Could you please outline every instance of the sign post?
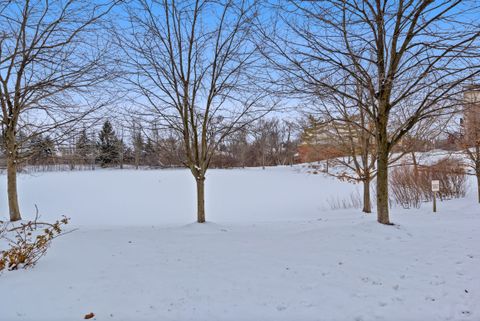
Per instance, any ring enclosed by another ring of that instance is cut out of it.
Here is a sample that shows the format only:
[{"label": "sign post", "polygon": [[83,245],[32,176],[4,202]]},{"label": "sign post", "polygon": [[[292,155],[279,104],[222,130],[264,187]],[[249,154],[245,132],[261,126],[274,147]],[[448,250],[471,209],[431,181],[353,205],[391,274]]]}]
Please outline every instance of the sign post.
[{"label": "sign post", "polygon": [[436,199],[436,195],[437,193],[440,189],[440,181],[438,180],[432,180],[432,184],[433,200],[433,211],[434,213],[437,212]]}]

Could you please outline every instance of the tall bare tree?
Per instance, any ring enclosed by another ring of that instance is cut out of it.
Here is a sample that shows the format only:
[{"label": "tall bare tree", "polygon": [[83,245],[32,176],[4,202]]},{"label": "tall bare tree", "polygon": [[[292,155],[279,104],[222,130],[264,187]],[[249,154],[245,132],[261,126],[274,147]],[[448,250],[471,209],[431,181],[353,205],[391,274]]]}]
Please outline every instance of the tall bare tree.
[{"label": "tall bare tree", "polygon": [[142,109],[139,113],[157,122],[161,128],[173,129],[182,137],[185,156],[184,165],[189,168],[196,181],[197,189],[197,221],[201,223],[205,222],[205,207],[204,184],[207,170],[213,155],[225,138],[268,111],[270,107],[264,103],[264,92],[256,90],[254,76],[257,69],[259,55],[252,41],[252,21],[257,13],[256,1],[246,0],[235,1],[229,0],[139,0],[131,3],[128,8],[129,27],[119,26],[117,37],[126,56],[125,66],[129,76],[126,86],[132,93],[137,94],[136,105]]},{"label": "tall bare tree", "polygon": [[330,174],[347,180],[359,182],[363,183],[363,207],[362,211],[366,213],[371,213],[371,183],[376,175],[376,145],[371,130],[371,121],[362,109],[355,109],[356,113],[352,113],[347,102],[339,96],[340,100],[328,105],[328,108],[323,110],[324,117],[327,121],[327,125],[329,128],[327,136],[333,146],[341,157],[336,157],[330,160],[332,166],[337,167],[337,171],[330,172]]},{"label": "tall bare tree", "polygon": [[351,89],[345,90],[346,77],[351,80],[348,88],[360,85],[374,100],[369,104],[357,104],[373,121],[373,131],[377,148],[377,217],[379,223],[390,224],[388,198],[388,173],[389,155],[395,145],[422,120],[451,112],[458,107],[464,83],[480,74],[478,49],[480,28],[478,19],[479,11],[479,1],[445,0],[438,1],[426,0],[417,1],[401,0],[386,1],[368,0],[359,1],[339,0],[313,1],[291,1],[283,4],[276,24],[272,22],[264,30],[264,43],[270,44],[265,51],[271,59],[279,79],[286,79],[284,89],[304,95],[340,95],[354,101],[358,100]]},{"label": "tall bare tree", "polygon": [[[23,145],[33,138],[54,130],[59,133],[60,129],[71,133],[73,124],[82,119],[101,104],[103,100],[97,97],[92,97],[90,90],[104,78],[105,72],[100,63],[102,57],[105,53],[97,48],[102,45],[99,33],[98,24],[112,8],[113,2],[92,2],[84,0],[25,0],[23,1],[0,1],[0,24],[3,28],[0,32],[0,98],[2,131],[7,158],[7,188],[10,217],[12,221],[21,219],[18,201],[16,180],[18,163],[29,155],[24,153]],[[95,36],[91,37],[93,31]]]}]

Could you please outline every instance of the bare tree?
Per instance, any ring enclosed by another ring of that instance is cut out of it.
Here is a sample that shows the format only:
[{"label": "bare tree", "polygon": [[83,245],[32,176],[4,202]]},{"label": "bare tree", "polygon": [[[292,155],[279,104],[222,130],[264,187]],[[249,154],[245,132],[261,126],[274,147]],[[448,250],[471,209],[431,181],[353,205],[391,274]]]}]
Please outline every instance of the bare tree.
[{"label": "bare tree", "polygon": [[232,135],[229,136],[225,142],[229,151],[233,161],[230,166],[244,167],[249,165],[248,158],[250,153],[249,146],[250,148],[249,141],[249,128],[244,128],[241,130],[237,131]]},{"label": "bare tree", "polygon": [[18,162],[30,155],[24,154],[23,144],[35,137],[52,131],[72,133],[74,123],[84,118],[93,110],[104,103],[99,97],[92,97],[91,89],[105,79],[105,70],[100,66],[100,62],[105,53],[100,50],[103,46],[98,27],[99,23],[111,9],[114,3],[93,2],[85,0],[28,0],[24,1],[0,1],[0,24],[3,28],[0,32],[0,98],[2,131],[7,158],[7,188],[10,217],[12,221],[21,219],[18,201],[16,179]]},{"label": "bare tree", "polygon": [[253,161],[250,165],[253,166],[261,166],[264,170],[266,165],[273,166],[291,164],[293,163],[293,159],[296,152],[295,131],[295,125],[292,121],[281,120],[277,118],[272,118],[270,119],[262,119],[253,123],[249,128],[249,133],[253,140],[252,140],[250,148],[250,156]]},{"label": "bare tree", "polygon": [[272,143],[272,136],[275,135],[274,127],[276,126],[276,122],[268,120],[261,119],[250,126],[251,135],[253,136],[254,140],[252,143],[253,150],[251,151],[254,153],[256,160],[255,166],[261,165],[263,170],[268,163],[268,158],[272,156],[272,150],[274,147]]},{"label": "bare tree", "polygon": [[324,107],[320,111],[327,123],[326,125],[329,129],[326,134],[331,144],[335,147],[337,155],[341,155],[330,160],[333,166],[343,170],[330,172],[330,174],[343,179],[359,182],[363,183],[363,207],[362,211],[366,213],[371,213],[371,183],[376,175],[376,164],[377,158],[375,138],[372,133],[373,121],[365,111],[364,108],[358,108],[358,104],[365,104],[365,95],[362,94],[362,88],[359,86],[355,102],[342,95],[332,95],[327,99],[323,99],[318,105]]},{"label": "bare tree", "polygon": [[[365,111],[365,107],[358,108],[358,105],[362,106],[369,103],[368,94],[362,93],[362,88],[358,85],[355,102],[343,95],[331,95],[323,97],[314,103],[315,107],[314,111],[323,119],[323,139],[332,148],[329,163],[337,169],[327,173],[343,180],[363,183],[363,212],[371,214],[371,183],[377,174],[376,166],[377,158],[376,143],[373,131],[373,121]],[[447,119],[430,118],[421,122],[404,137],[397,148],[391,150],[389,156],[389,166],[397,165],[399,160],[404,158],[407,153],[410,157],[416,173],[418,163],[416,155],[416,151],[424,151],[425,143],[431,144],[433,137],[440,135],[448,123]]]},{"label": "bare tree", "polygon": [[297,151],[298,137],[297,138],[299,128],[298,124],[294,121],[284,119],[281,123],[279,128],[280,142],[280,148],[278,152],[278,156],[279,162],[276,164],[283,165],[293,165]]},{"label": "bare tree", "polygon": [[[388,173],[389,155],[395,145],[422,120],[452,112],[458,107],[464,83],[480,74],[478,44],[480,30],[478,1],[445,0],[439,1],[426,0],[418,1],[397,0],[391,1],[356,1],[338,0],[316,1],[292,1],[283,5],[276,23],[264,28],[264,43],[270,44],[265,50],[266,56],[270,57],[279,79],[286,79],[283,89],[303,95],[340,95],[355,101],[354,88],[359,85],[374,99],[368,104],[356,104],[357,108],[363,109],[373,121],[372,133],[375,137],[377,156],[377,217],[379,223],[390,224],[388,197]],[[345,86],[347,76],[352,86]]]},{"label": "bare tree", "polygon": [[175,130],[182,138],[185,158],[184,165],[189,168],[196,181],[197,189],[197,221],[201,223],[205,222],[205,210],[204,181],[213,155],[225,138],[268,111],[271,107],[264,104],[264,94],[256,89],[254,77],[259,56],[255,46],[252,42],[252,21],[257,13],[256,1],[244,0],[240,1],[224,0],[217,1],[203,0],[188,0],[184,1],[168,0],[138,0],[127,7],[129,23],[127,30],[120,25],[117,37],[126,57],[125,67],[130,76],[126,85],[133,93],[137,94],[136,105],[141,107],[141,114],[157,122],[160,127]]}]

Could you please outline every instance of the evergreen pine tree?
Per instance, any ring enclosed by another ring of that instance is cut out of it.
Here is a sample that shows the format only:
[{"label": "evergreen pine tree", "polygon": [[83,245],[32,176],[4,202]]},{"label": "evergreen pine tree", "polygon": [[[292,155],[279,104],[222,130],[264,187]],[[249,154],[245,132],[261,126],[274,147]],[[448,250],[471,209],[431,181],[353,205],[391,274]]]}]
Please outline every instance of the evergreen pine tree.
[{"label": "evergreen pine tree", "polygon": [[107,120],[104,124],[99,134],[99,140],[98,145],[99,153],[98,160],[103,168],[117,164],[119,160],[119,148],[120,146],[118,138],[116,136],[111,123]]}]

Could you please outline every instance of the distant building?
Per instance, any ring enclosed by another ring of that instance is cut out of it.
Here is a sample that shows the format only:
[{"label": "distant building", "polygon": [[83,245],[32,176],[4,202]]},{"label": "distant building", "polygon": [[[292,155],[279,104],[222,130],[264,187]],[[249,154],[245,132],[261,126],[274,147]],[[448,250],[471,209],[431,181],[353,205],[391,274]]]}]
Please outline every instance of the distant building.
[{"label": "distant building", "polygon": [[466,140],[469,145],[474,145],[480,143],[480,84],[468,86],[464,94],[464,99],[465,107],[463,124],[464,128],[464,132]]},{"label": "distant building", "polygon": [[345,143],[341,138],[352,137],[357,142],[356,133],[348,124],[336,121],[322,122],[311,117],[308,119],[309,123],[302,133],[300,142],[298,148],[297,157],[297,161],[302,163],[319,161],[338,157],[345,156],[346,152]]}]

